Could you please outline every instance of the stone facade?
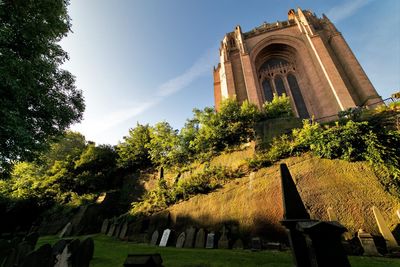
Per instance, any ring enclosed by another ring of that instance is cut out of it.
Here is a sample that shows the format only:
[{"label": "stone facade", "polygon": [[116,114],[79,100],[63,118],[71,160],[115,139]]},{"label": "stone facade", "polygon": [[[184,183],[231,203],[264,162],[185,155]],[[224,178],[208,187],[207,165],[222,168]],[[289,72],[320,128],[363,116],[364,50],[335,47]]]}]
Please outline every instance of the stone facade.
[{"label": "stone facade", "polygon": [[243,33],[240,26],[236,27],[234,31],[226,34],[221,43],[220,52],[220,63],[214,69],[214,84],[215,106],[218,111],[222,98],[235,97],[240,103],[246,100],[260,107],[266,101],[270,101],[275,93],[279,95],[284,93],[290,97],[293,110],[298,117],[305,118],[313,116],[317,119],[334,115],[351,107],[369,105],[382,101],[380,97],[341,34],[324,14],[321,19],[310,11],[298,9],[296,13],[293,9],[288,12],[288,20],[269,24],[265,23],[248,32]]}]

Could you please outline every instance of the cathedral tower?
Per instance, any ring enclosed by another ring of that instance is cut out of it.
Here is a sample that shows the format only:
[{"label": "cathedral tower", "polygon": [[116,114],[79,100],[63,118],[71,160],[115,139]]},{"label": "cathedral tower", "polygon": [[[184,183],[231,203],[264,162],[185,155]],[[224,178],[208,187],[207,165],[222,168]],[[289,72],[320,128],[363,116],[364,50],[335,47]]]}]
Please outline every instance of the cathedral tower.
[{"label": "cathedral tower", "polygon": [[240,103],[246,100],[261,107],[264,102],[272,100],[273,94],[281,95],[284,93],[291,98],[291,104],[296,116],[303,118],[313,116],[317,119],[336,114],[351,107],[369,105],[380,101],[381,99],[348,45],[341,34],[326,16],[319,18],[311,12],[299,9],[288,11],[288,20],[274,23],[265,23],[248,32],[242,32],[241,27],[237,26],[234,31],[226,34],[221,43],[220,52],[220,62],[214,70],[214,86],[215,106],[218,111],[222,98],[235,97]]}]

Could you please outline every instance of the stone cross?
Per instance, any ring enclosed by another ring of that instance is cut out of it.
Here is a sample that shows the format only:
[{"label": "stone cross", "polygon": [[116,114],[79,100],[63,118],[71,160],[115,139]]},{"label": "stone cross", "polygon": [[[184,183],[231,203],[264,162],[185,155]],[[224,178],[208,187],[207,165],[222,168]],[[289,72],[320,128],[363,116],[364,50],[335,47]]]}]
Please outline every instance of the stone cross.
[{"label": "stone cross", "polygon": [[388,227],[382,215],[379,210],[379,209],[374,206],[372,208],[379,230],[386,241],[388,249],[390,250],[398,247],[397,241],[395,239],[392,233]]}]

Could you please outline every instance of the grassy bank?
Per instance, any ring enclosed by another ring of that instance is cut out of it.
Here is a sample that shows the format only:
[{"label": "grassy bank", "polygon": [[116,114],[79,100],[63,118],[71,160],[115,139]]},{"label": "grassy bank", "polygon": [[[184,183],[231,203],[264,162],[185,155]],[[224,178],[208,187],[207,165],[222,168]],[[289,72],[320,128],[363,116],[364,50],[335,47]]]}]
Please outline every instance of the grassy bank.
[{"label": "grassy bank", "polygon": [[[277,266],[293,266],[290,252],[267,251],[253,252],[246,250],[227,250],[193,249],[179,249],[172,247],[163,248],[150,246],[146,244],[137,244],[124,242],[102,235],[94,235],[95,247],[94,257],[91,262],[91,266],[98,267],[111,267],[122,266],[125,259],[128,254],[152,253],[160,253],[163,260],[163,265],[167,267],[194,266],[198,267],[203,266],[207,267],[228,266],[237,267],[250,266],[268,266],[272,267]],[[351,267],[394,267],[400,265],[400,260],[396,259],[365,257],[350,257]],[[58,239],[52,236],[50,237],[42,237],[39,239],[38,246],[47,243],[55,243]]]}]

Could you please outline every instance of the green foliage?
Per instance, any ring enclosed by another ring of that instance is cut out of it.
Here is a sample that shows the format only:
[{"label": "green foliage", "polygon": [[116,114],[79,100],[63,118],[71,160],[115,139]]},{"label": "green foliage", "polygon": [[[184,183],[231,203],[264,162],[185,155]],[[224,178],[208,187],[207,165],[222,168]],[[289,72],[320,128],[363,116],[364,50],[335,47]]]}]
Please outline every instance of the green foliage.
[{"label": "green foliage", "polygon": [[70,30],[70,19],[67,13],[67,0],[58,0],[16,1],[6,0],[0,2],[0,93],[1,97],[0,106],[0,171],[4,175],[8,173],[13,162],[34,158],[38,152],[44,149],[52,137],[61,133],[72,123],[80,121],[84,108],[84,103],[82,92],[75,87],[75,78],[67,71],[61,69],[60,67],[68,58],[67,54],[58,43]]},{"label": "green foliage", "polygon": [[328,125],[322,126],[315,122],[311,122],[305,120],[302,128],[293,130],[291,135],[284,135],[274,139],[269,149],[261,153],[249,162],[251,168],[257,168],[265,166],[284,158],[308,151],[317,156],[330,159],[340,159],[348,161],[368,161],[377,174],[385,188],[397,196],[400,192],[400,134],[398,130],[394,130],[390,127],[383,127],[375,122],[372,126],[368,121],[356,122],[349,120],[343,124],[337,122],[333,125]]},{"label": "green foliage", "polygon": [[153,163],[157,165],[164,166],[170,166],[176,163],[180,162],[179,158],[182,153],[179,146],[180,144],[177,131],[172,128],[167,122],[160,122],[150,129],[150,142],[146,146],[149,150],[150,157]]},{"label": "green foliage", "polygon": [[218,166],[213,167],[207,167],[202,171],[182,180],[180,180],[169,187],[164,179],[159,180],[157,188],[146,193],[143,197],[141,202],[136,202],[132,203],[131,214],[149,214],[168,207],[168,206],[178,202],[178,201],[185,200],[197,194],[203,194],[208,193],[220,187],[229,180],[243,176],[243,173],[239,170],[233,170],[226,167]]},{"label": "green foliage", "polygon": [[263,105],[263,118],[266,119],[270,119],[284,117],[291,117],[293,116],[293,112],[290,103],[290,99],[284,94],[281,96],[274,94],[273,100],[270,102],[265,102]]},{"label": "green foliage", "polygon": [[129,130],[129,135],[124,137],[124,142],[119,143],[116,148],[119,158],[118,165],[124,168],[133,169],[141,167],[141,168],[145,168],[151,166],[152,162],[151,162],[149,150],[148,146],[150,142],[150,126],[146,124],[147,125],[142,125],[138,123],[135,128]]}]

